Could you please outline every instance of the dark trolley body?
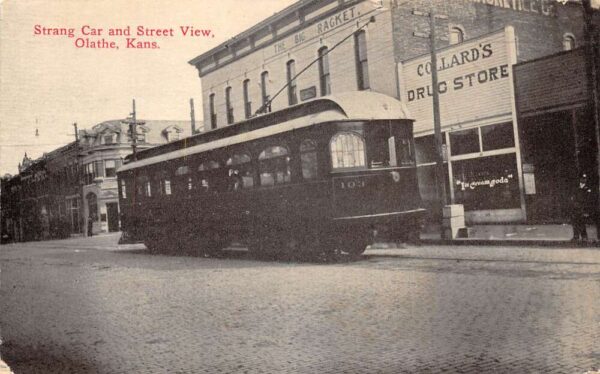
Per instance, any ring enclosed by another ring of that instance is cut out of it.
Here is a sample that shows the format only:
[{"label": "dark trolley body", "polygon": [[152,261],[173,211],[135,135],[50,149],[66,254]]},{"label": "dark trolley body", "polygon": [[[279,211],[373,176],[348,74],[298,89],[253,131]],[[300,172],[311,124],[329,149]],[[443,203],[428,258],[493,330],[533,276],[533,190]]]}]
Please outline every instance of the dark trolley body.
[{"label": "dark trolley body", "polygon": [[355,92],[308,101],[283,110],[252,118],[239,123],[138,153],[135,161],[130,159],[118,172],[123,231],[130,239],[143,241],[151,251],[194,251],[213,253],[234,241],[245,243],[250,250],[265,254],[278,252],[319,253],[341,250],[353,254],[361,254],[377,232],[386,231],[392,239],[401,240],[418,234],[420,218],[423,214],[418,188],[411,120],[398,100],[384,95],[368,92]]}]

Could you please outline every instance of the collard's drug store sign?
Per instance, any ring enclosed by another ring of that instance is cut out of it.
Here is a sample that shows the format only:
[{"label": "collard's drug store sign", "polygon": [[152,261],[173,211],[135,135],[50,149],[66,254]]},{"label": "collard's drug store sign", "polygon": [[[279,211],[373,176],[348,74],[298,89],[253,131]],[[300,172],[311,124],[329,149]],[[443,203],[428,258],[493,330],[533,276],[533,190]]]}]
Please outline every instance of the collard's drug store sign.
[{"label": "collard's drug store sign", "polygon": [[[440,110],[442,127],[446,127],[462,123],[475,121],[479,119],[510,114],[512,110],[511,95],[511,61],[514,61],[514,37],[512,37],[512,27],[507,29],[473,41],[468,41],[452,47],[441,49],[437,52],[438,90],[440,97]],[[415,134],[431,132],[433,128],[432,96],[433,92],[431,73],[432,66],[429,53],[427,55],[406,61],[399,65],[399,73],[402,97],[415,121]]]},{"label": "collard's drug store sign", "polygon": [[[471,223],[522,221],[525,216],[524,198],[522,192],[521,163],[516,118],[514,109],[514,93],[512,75],[512,66],[516,61],[515,38],[513,27],[439,50],[437,56],[438,87],[432,87],[432,72],[431,55],[427,55],[408,60],[398,65],[402,98],[409,110],[411,117],[415,119],[414,132],[425,145],[433,142],[433,109],[432,96],[435,90],[439,91],[441,125],[446,141],[446,151],[451,201],[455,204],[464,204],[466,220]],[[428,177],[431,173],[421,172],[418,183],[422,186],[435,186],[435,180]],[[425,168],[433,167],[426,160],[420,167]]]}]

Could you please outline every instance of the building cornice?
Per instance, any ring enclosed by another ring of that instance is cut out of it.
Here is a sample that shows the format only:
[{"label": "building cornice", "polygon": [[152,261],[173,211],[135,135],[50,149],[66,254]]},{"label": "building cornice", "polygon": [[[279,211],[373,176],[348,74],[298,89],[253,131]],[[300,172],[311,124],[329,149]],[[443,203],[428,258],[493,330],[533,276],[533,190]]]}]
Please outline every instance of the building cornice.
[{"label": "building cornice", "polygon": [[[268,18],[247,30],[235,36],[227,41],[192,59],[188,63],[196,67],[201,77],[215,70],[231,63],[290,36],[305,28],[318,22],[324,18],[365,0],[337,0],[337,5],[335,8],[326,11],[307,21],[305,19],[305,14],[303,10],[314,4],[322,3],[323,7],[336,1],[302,0]],[[294,14],[299,24],[280,34],[275,26],[280,21]],[[269,40],[260,44],[256,44],[256,35],[267,30],[273,35]],[[235,51],[235,45],[245,40],[250,40],[250,48],[242,53]],[[231,57],[220,63],[216,55],[226,50],[230,50]],[[206,62],[214,63],[214,66],[203,70],[200,65]]]}]

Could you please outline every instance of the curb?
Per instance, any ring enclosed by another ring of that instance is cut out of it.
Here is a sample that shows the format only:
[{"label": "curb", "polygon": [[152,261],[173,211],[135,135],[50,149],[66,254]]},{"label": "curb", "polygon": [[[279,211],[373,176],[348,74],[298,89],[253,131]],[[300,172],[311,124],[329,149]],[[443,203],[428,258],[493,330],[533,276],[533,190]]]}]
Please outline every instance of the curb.
[{"label": "curb", "polygon": [[446,239],[422,239],[420,244],[452,245],[479,245],[486,246],[484,245],[495,246],[526,246],[549,247],[564,247],[591,248],[600,248],[600,241],[576,242],[569,240],[517,240],[519,239],[511,240],[479,239],[456,239],[452,240]]},{"label": "curb", "polygon": [[0,358],[0,374],[14,374],[6,363]]}]

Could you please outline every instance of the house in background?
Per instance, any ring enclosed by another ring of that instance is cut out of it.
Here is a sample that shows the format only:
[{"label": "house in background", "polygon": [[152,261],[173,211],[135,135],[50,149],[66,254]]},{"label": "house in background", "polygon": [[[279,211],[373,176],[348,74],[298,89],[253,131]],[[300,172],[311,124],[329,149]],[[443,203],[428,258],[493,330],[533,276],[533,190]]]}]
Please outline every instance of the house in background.
[{"label": "house in background", "polygon": [[[93,233],[118,231],[120,226],[119,219],[118,194],[116,171],[122,164],[125,157],[132,153],[132,139],[128,120],[111,120],[97,124],[90,129],[79,131],[79,138],[83,149],[81,153],[83,210],[82,211],[84,226],[87,230],[90,219]],[[191,136],[192,132],[191,121],[149,120],[137,120],[136,147],[138,151]]]}]

